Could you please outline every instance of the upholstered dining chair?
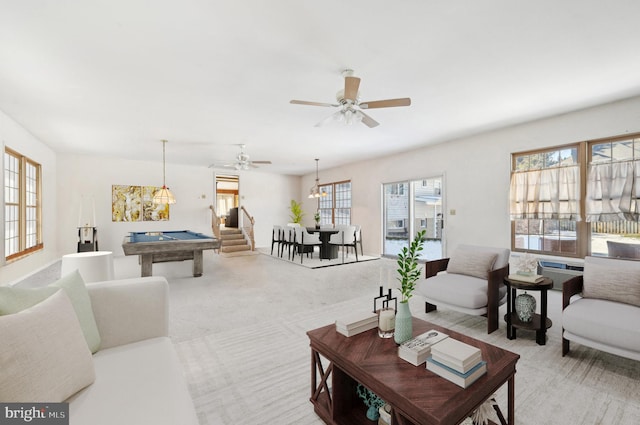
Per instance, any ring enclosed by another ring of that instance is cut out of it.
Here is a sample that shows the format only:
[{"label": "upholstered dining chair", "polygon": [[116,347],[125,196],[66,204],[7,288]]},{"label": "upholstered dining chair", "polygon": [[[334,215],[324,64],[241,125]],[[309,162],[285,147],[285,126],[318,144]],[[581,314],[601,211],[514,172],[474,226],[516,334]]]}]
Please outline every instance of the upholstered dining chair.
[{"label": "upholstered dining chair", "polygon": [[[313,259],[313,251],[315,246],[321,247],[322,243],[318,234],[312,234],[308,232],[306,228],[302,227],[294,227],[295,236],[294,245],[294,249],[293,258],[295,258],[295,254],[298,253],[300,254],[300,261],[302,265],[304,255],[310,253]],[[311,247],[310,251],[305,248]]]},{"label": "upholstered dining chair", "polygon": [[426,278],[419,280],[416,284],[415,294],[424,296],[426,300],[425,309],[427,313],[435,311],[439,305],[471,315],[487,316],[487,333],[491,333],[499,328],[499,306],[507,301],[507,288],[504,284],[504,279],[509,273],[509,249],[467,245],[462,245],[457,247],[449,258],[430,261],[425,262],[425,272]]},{"label": "upholstered dining chair", "polygon": [[358,262],[358,257],[356,237],[355,233],[357,227],[349,225],[341,225],[336,227],[338,232],[330,236],[329,243],[331,245],[337,245],[342,247],[342,261],[344,264],[345,256],[345,252],[348,247],[353,247],[355,252],[356,260]]},{"label": "upholstered dining chair", "polygon": [[[286,248],[288,252],[288,259],[292,259],[292,248],[294,248],[295,238],[295,232],[293,228],[300,227],[300,223],[287,223],[287,225],[283,227],[283,235],[282,250],[280,256],[281,258],[284,253],[284,249]],[[295,256],[295,250],[293,254]]]},{"label": "upholstered dining chair", "polygon": [[281,248],[281,247],[283,243],[283,236],[284,234],[282,226],[276,225],[274,225],[273,228],[272,232],[271,255],[273,255],[274,244],[275,246],[277,243],[277,253],[279,256]]},{"label": "upholstered dining chair", "polygon": [[361,225],[355,225],[356,229],[355,232],[355,236],[357,244],[360,245],[361,252],[361,256],[362,254],[364,257],[362,242],[362,232]]}]

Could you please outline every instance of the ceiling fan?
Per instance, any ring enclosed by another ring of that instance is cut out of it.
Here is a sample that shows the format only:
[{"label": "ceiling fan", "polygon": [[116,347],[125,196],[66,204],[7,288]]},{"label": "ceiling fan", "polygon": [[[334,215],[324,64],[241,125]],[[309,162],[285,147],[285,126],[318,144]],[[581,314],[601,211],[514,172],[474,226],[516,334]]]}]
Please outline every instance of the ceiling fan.
[{"label": "ceiling fan", "polygon": [[408,106],[412,103],[410,98],[401,98],[362,102],[359,97],[359,87],[361,79],[352,75],[354,71],[350,69],[345,69],[342,74],[345,80],[344,89],[340,90],[336,95],[337,104],[296,100],[291,100],[290,103],[304,105],[328,107],[336,107],[340,108],[337,112],[315,125],[320,127],[327,122],[334,120],[343,121],[348,124],[359,121],[371,128],[378,126],[380,124],[364,112],[363,109],[370,109],[391,107]]},{"label": "ceiling fan", "polygon": [[271,164],[271,161],[252,161],[247,153],[244,152],[245,144],[239,144],[240,152],[237,154],[234,162],[220,165],[214,164],[211,165],[210,168],[218,167],[223,168],[229,168],[237,170],[249,170],[253,168],[259,168],[257,164]]}]

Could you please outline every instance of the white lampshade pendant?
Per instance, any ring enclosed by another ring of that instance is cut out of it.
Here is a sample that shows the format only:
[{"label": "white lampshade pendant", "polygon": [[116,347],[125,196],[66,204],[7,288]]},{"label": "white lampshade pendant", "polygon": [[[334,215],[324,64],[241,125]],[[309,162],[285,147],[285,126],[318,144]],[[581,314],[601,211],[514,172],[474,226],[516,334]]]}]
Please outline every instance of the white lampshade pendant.
[{"label": "white lampshade pendant", "polygon": [[167,142],[166,140],[162,140],[163,144],[163,184],[162,188],[156,191],[153,196],[153,204],[175,204],[176,200],[174,196],[166,185],[165,177],[165,146]]}]

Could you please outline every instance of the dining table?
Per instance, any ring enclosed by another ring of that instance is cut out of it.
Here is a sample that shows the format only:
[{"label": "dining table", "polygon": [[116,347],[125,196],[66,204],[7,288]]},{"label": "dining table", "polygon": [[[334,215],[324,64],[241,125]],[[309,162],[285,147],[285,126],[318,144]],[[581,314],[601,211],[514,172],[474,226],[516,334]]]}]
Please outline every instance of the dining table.
[{"label": "dining table", "polygon": [[329,240],[332,234],[335,234],[339,232],[339,230],[334,228],[327,228],[305,227],[309,233],[318,233],[320,240],[322,244],[320,247],[320,259],[334,259],[338,258],[338,245],[329,244]]}]

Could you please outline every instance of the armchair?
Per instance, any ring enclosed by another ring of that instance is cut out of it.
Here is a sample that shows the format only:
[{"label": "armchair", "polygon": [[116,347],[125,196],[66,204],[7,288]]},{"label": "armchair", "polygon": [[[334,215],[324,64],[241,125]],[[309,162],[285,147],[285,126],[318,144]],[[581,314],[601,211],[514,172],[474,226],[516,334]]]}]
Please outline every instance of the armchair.
[{"label": "armchair", "polygon": [[487,333],[491,333],[499,328],[499,306],[506,302],[507,289],[503,279],[509,275],[509,249],[462,245],[456,248],[450,258],[425,262],[425,279],[421,279],[416,285],[416,294],[426,297],[425,308],[426,313],[435,311],[439,305],[471,315],[479,315],[487,317]]}]

